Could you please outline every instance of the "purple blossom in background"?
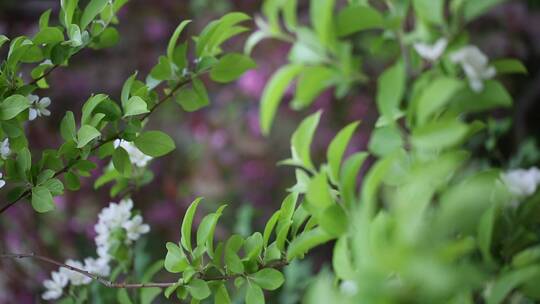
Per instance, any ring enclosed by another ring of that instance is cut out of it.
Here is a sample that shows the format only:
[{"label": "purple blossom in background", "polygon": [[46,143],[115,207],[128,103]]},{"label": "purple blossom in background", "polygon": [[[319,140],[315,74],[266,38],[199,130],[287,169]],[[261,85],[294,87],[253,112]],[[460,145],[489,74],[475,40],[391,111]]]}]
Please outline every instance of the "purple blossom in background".
[{"label": "purple blossom in background", "polygon": [[238,81],[238,85],[241,91],[247,95],[251,97],[256,99],[260,98],[266,84],[267,77],[265,73],[260,69],[255,70],[251,70],[246,72]]}]

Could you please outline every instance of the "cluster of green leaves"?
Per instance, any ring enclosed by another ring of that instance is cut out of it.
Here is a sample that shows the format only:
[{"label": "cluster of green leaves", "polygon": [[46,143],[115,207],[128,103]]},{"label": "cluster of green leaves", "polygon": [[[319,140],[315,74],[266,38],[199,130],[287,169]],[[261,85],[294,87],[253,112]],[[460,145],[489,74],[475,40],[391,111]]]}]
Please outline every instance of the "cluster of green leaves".
[{"label": "cluster of green leaves", "polygon": [[[267,0],[263,10],[268,21],[259,20],[259,31],[252,35],[248,49],[261,39],[271,37],[291,42],[290,63],[276,72],[267,86],[261,102],[261,128],[267,134],[286,88],[296,79],[296,93],[291,105],[294,109],[306,106],[326,88],[335,87],[336,96],[342,96],[348,90],[338,85],[350,82],[341,66],[343,60],[324,60],[314,54],[329,54],[346,46],[349,67],[358,72],[363,54],[354,50],[372,52],[382,45],[397,51],[387,58],[394,61],[379,77],[376,102],[380,115],[370,140],[369,152],[357,152],[342,161],[345,149],[358,123],[351,123],[336,135],[327,150],[327,162],[316,168],[310,157],[310,145],[321,113],[313,114],[304,120],[292,136],[291,145],[292,157],[282,163],[296,167],[297,184],[289,190],[302,199],[299,209],[309,218],[300,236],[288,240],[287,259],[299,257],[319,244],[335,239],[333,262],[334,274],[323,273],[307,296],[307,302],[376,303],[427,302],[473,303],[480,296],[488,303],[500,303],[509,297],[532,300],[539,299],[533,283],[540,277],[537,251],[540,236],[537,232],[538,224],[533,215],[538,205],[537,197],[531,198],[516,210],[508,205],[513,199],[500,180],[500,170],[495,168],[477,169],[464,146],[472,137],[486,129],[481,112],[512,105],[512,99],[500,81],[488,80],[480,93],[470,90],[457,65],[445,54],[437,63],[427,65],[411,46],[417,41],[432,41],[442,36],[449,40],[447,55],[469,43],[467,33],[462,31],[464,25],[501,1],[450,1],[436,0],[386,1],[386,10],[375,9],[366,1],[353,1],[334,15],[334,1],[310,1],[312,30],[297,26],[294,1],[277,1]],[[504,58],[492,62],[498,75],[527,72],[519,61]],[[365,174],[359,194],[356,188],[359,172],[368,154],[377,159]],[[404,32],[403,24],[414,13],[415,26],[411,32]],[[354,290],[346,292],[337,288],[335,277],[341,282],[354,285]],[[280,13],[287,28],[293,37],[281,30]],[[312,72],[322,67],[329,68],[333,73]],[[368,47],[355,45],[359,42],[372,42]],[[304,55],[296,56],[302,49]]]},{"label": "cluster of green leaves", "polygon": [[[114,181],[110,191],[111,196],[124,195],[132,189],[150,182],[153,177],[152,173],[132,159],[131,154],[118,141],[126,142],[141,154],[157,158],[175,150],[174,140],[163,132],[156,130],[144,131],[146,119],[160,104],[173,97],[185,111],[194,111],[208,105],[209,101],[202,75],[209,72],[211,80],[221,83],[231,82],[256,65],[249,57],[238,53],[224,53],[221,44],[248,29],[238,24],[250,18],[241,12],[228,14],[208,25],[199,36],[194,38],[196,48],[191,65],[188,42],[178,43],[179,37],[190,21],[182,22],[171,37],[167,49],[167,55],[161,57],[144,82],[137,79],[137,72],[127,79],[120,95],[120,102],[105,94],[92,95],[83,105],[80,119],[76,119],[73,111],[67,111],[60,125],[61,135],[64,142],[58,150],[49,149],[42,152],[41,159],[34,164],[23,129],[28,113],[29,101],[27,96],[38,88],[45,89],[47,85],[45,77],[50,69],[58,65],[67,65],[69,58],[85,46],[98,48],[110,44],[110,38],[118,36],[115,29],[105,27],[116,20],[115,14],[126,1],[101,1],[93,0],[83,9],[79,9],[76,1],[61,1],[60,23],[67,32],[70,40],[66,41],[60,27],[48,26],[50,10],[43,14],[40,20],[40,31],[33,40],[21,36],[12,41],[7,59],[3,62],[0,89],[3,97],[0,104],[1,134],[9,138],[11,153],[6,160],[0,160],[6,172],[5,178],[12,187],[7,199],[12,203],[29,196],[36,212],[47,212],[54,209],[53,196],[62,194],[65,188],[74,192],[80,188],[80,176],[88,176],[97,164],[88,158],[95,153],[102,159],[111,157],[112,164],[95,183],[96,188]],[[36,80],[26,85],[17,72],[20,64],[39,61],[48,59],[33,70],[32,76]],[[158,89],[163,82],[166,87],[161,98]],[[58,178],[64,174],[64,181]]]},{"label": "cluster of green leaves", "polygon": [[[84,8],[79,6],[76,0],[61,1],[59,17],[59,25],[50,25],[51,10],[44,12],[39,19],[39,29],[33,38],[22,36],[11,39],[0,35],[0,48],[10,40],[9,51],[0,66],[0,138],[8,139],[10,144],[10,154],[5,160],[0,160],[0,164],[5,170],[5,177],[8,183],[23,185],[12,189],[7,199],[12,201],[23,196],[31,195],[33,208],[39,212],[47,212],[54,208],[52,196],[61,194],[64,189],[63,184],[57,177],[62,167],[61,157],[65,155],[73,155],[73,148],[82,148],[100,133],[94,128],[99,122],[99,117],[93,120],[86,114],[84,125],[76,134],[73,114],[67,115],[64,120],[69,127],[69,134],[63,131],[62,136],[73,138],[72,150],[68,146],[62,151],[44,150],[40,162],[32,164],[32,154],[29,150],[27,140],[24,134],[24,125],[28,118],[30,104],[27,97],[37,89],[49,88],[45,76],[56,67],[67,65],[71,57],[85,47],[97,49],[114,45],[118,39],[118,32],[109,25],[117,22],[116,13],[127,2],[123,0],[110,1],[104,0],[91,0]],[[88,175],[89,171],[95,168],[95,164],[78,157],[71,167],[81,175]],[[32,79],[30,83],[25,82],[20,72],[23,65],[33,65],[30,75]],[[70,178],[69,188],[74,188],[75,179]],[[100,97],[96,96],[92,99],[97,101]]]},{"label": "cluster of green leaves", "polygon": [[[167,252],[164,265],[167,271],[182,274],[177,283],[166,289],[165,295],[168,299],[174,292],[179,299],[191,298],[191,303],[197,303],[213,295],[216,303],[232,303],[228,292],[229,282],[234,281],[234,287],[245,292],[245,303],[265,303],[263,290],[275,290],[283,284],[284,278],[279,269],[288,264],[283,253],[285,239],[291,225],[292,213],[295,207],[296,197],[290,196],[283,202],[281,210],[288,212],[287,216],[280,215],[280,210],[270,220],[263,234],[256,232],[246,238],[236,234],[223,241],[219,241],[214,249],[214,232],[219,219],[226,205],[220,207],[216,212],[206,215],[201,221],[196,233],[196,242],[192,243],[192,227],[195,214],[201,198],[196,199],[189,207],[184,217],[181,227],[181,238],[178,244],[170,242],[166,244]],[[275,241],[269,244],[274,230],[276,231]]]}]

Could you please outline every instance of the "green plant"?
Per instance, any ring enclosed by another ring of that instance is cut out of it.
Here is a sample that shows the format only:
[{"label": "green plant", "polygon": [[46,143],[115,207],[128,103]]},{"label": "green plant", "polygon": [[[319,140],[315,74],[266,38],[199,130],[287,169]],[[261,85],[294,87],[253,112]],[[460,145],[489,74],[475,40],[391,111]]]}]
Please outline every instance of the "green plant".
[{"label": "green plant", "polygon": [[[322,113],[317,112],[305,118],[291,137],[291,157],[281,163],[294,167],[296,182],[262,231],[245,236],[233,235],[224,240],[215,240],[214,232],[225,205],[204,217],[195,233],[192,220],[202,199],[194,200],[184,216],[178,241],[166,243],[166,260],[157,263],[141,283],[124,284],[105,281],[105,287],[121,288],[116,299],[121,303],[150,302],[163,288],[166,298],[173,296],[197,303],[213,296],[215,303],[231,303],[229,292],[238,289],[248,303],[265,303],[264,290],[275,290],[285,282],[281,269],[323,243],[334,242],[332,270],[322,271],[305,298],[307,303],[493,303],[540,299],[535,283],[540,276],[538,221],[535,217],[540,198],[535,192],[540,179],[538,170],[502,172],[500,168],[479,167],[466,145],[474,135],[485,131],[490,109],[512,106],[512,97],[495,77],[509,73],[526,73],[525,67],[517,60],[503,58],[491,62],[470,40],[464,29],[467,23],[502,1],[424,0],[400,1],[351,1],[337,11],[334,0],[311,0],[310,5],[310,26],[299,24],[296,15],[296,1],[265,0],[262,17],[255,19],[258,28],[245,43],[247,55],[263,38],[279,39],[292,44],[287,64],[277,71],[267,85],[261,101],[261,130],[268,135],[287,87],[296,80],[293,109],[306,109],[322,91],[332,88],[337,98],[345,97],[353,88],[371,81],[364,69],[368,57],[387,67],[377,79],[376,104],[380,115],[370,139],[369,149],[346,157],[345,151],[360,122],[351,122],[336,135],[327,149],[326,162],[318,164],[311,158],[310,147]],[[35,80],[26,85],[17,73],[20,62],[38,62],[49,58],[54,66],[63,64],[82,46],[103,43],[106,30],[100,20],[112,21],[122,2],[93,1],[82,11],[74,1],[62,1],[61,29],[48,27],[47,13],[40,20],[40,33],[32,39],[21,37],[12,40],[7,60],[2,64],[0,119],[9,144],[4,165],[7,182],[21,185],[10,192],[10,202],[1,211],[27,197],[38,213],[53,210],[52,195],[79,188],[79,179],[96,166],[87,157],[95,152],[102,158],[111,158],[113,165],[96,182],[96,187],[114,181],[111,194],[129,193],[131,187],[145,185],[152,177],[145,164],[153,157],[163,156],[175,148],[174,141],[162,131],[144,131],[145,122],[156,108],[173,96],[185,111],[194,111],[209,104],[208,95],[200,76],[207,73],[216,82],[231,82],[256,64],[245,54],[223,53],[222,43],[248,29],[240,24],[250,18],[242,13],[232,13],[210,23],[195,40],[193,65],[188,59],[188,42],[177,42],[188,21],[182,22],[172,36],[166,52],[143,83],[135,74],[125,82],[119,104],[104,94],[93,95],[83,107],[79,130],[72,112],[67,113],[60,126],[65,142],[60,149],[45,151],[40,162],[32,162],[22,128],[28,114],[27,95],[44,86],[50,65],[32,74]],[[161,267],[178,276],[175,282],[147,283]],[[361,167],[368,167],[359,190],[357,186]],[[120,264],[129,260],[129,253],[123,259],[119,251],[113,254]],[[135,297],[125,291],[127,287],[142,289]],[[64,42],[62,30],[67,32],[70,40]],[[166,86],[160,98],[160,83]],[[405,26],[414,20],[413,30]]]}]

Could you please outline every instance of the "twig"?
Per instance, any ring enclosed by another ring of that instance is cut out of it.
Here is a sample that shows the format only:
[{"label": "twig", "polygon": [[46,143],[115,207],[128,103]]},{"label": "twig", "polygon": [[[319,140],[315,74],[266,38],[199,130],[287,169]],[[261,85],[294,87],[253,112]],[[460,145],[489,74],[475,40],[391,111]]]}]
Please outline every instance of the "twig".
[{"label": "twig", "polygon": [[[57,261],[50,258],[32,253],[6,253],[0,255],[0,259],[18,259],[31,258],[71,270],[79,273],[96,281],[109,288],[118,288],[125,289],[144,288],[155,287],[164,288],[179,284],[178,282],[159,282],[137,283],[115,282],[109,281],[102,277],[79,268],[68,265]],[[218,275],[208,275],[204,273],[199,273],[196,277],[208,281],[219,281],[230,280],[246,275],[244,274]],[[280,260],[272,261],[266,264],[260,265],[260,268],[271,268],[280,269],[288,265],[288,261],[284,260]]]},{"label": "twig", "polygon": [[46,77],[61,65],[56,64],[56,65],[53,66],[42,75],[39,77],[28,83],[28,85],[35,85],[37,82]]},{"label": "twig", "polygon": [[[142,121],[147,118],[162,104],[170,98],[181,88],[185,85],[191,82],[193,78],[191,77],[179,82],[169,93],[160,98],[156,104],[145,114],[141,118]],[[0,214],[4,213],[7,210],[12,206],[21,200],[25,198],[31,194],[31,190],[29,189],[20,194],[14,201],[8,203],[0,209]],[[91,148],[91,152],[93,152],[101,147],[106,144],[119,138],[122,132],[118,132],[108,138],[104,140],[98,141],[98,144]],[[81,159],[80,154],[77,158],[59,170],[55,172],[54,177],[56,177],[62,174],[67,172],[77,161]]]},{"label": "twig", "polygon": [[178,283],[176,282],[172,282],[156,283],[152,282],[146,283],[136,283],[116,282],[112,282],[107,280],[102,277],[79,268],[75,267],[59,262],[47,257],[34,254],[35,253],[23,254],[25,253],[17,254],[8,253],[0,255],[0,258],[14,259],[18,259],[31,258],[48,263],[74,271],[79,273],[96,281],[109,288],[139,288],[158,287],[162,288],[171,286]]}]

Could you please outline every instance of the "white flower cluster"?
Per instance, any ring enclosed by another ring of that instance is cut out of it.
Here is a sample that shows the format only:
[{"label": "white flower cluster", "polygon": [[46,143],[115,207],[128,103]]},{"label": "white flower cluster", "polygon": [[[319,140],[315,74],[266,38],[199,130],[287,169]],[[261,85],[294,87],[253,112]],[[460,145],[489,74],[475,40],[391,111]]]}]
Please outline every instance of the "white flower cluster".
[{"label": "white flower cluster", "polygon": [[535,193],[540,182],[540,171],[537,167],[533,167],[529,169],[520,169],[510,170],[502,174],[501,178],[504,183],[511,193],[518,198],[522,198],[531,195]]},{"label": "white flower cluster", "polygon": [[152,157],[146,155],[141,151],[132,143],[124,140],[118,139],[114,141],[114,147],[116,148],[120,146],[121,147],[126,150],[129,156],[130,160],[131,163],[138,167],[145,167],[152,158]]},{"label": "white flower cluster", "polygon": [[448,44],[448,40],[445,38],[441,38],[432,45],[427,44],[419,42],[414,44],[413,46],[418,54],[423,58],[429,61],[435,62],[442,56]]},{"label": "white flower cluster", "polygon": [[36,95],[28,95],[28,99],[30,107],[29,110],[29,115],[28,120],[31,121],[37,118],[37,117],[46,116],[50,116],[51,112],[46,108],[51,104],[51,101],[49,97],[45,97],[40,99],[40,97]]},{"label": "white flower cluster", "polygon": [[471,89],[476,92],[481,92],[484,87],[484,81],[492,78],[496,75],[496,71],[494,67],[489,65],[488,57],[483,53],[482,53],[478,47],[472,45],[468,45],[450,55],[450,59],[455,63],[459,63],[467,76]]},{"label": "white flower cluster", "polygon": [[[139,215],[132,216],[133,201],[130,199],[125,199],[117,203],[110,203],[110,205],[102,210],[98,216],[98,222],[94,227],[97,234],[95,240],[98,258],[91,257],[84,259],[84,264],[79,261],[73,260],[67,260],[64,264],[104,277],[109,276],[111,271],[110,264],[111,259],[110,250],[115,240],[112,233],[120,229],[125,231],[125,239],[121,240],[127,245],[139,239],[142,234],[148,233],[150,229],[149,225],[143,223],[143,218]],[[78,272],[62,267],[59,271],[51,273],[51,279],[46,280],[43,284],[46,290],[42,295],[43,300],[52,300],[60,298],[63,293],[63,289],[68,283],[75,286],[90,284],[93,279]]]}]

